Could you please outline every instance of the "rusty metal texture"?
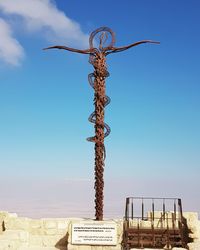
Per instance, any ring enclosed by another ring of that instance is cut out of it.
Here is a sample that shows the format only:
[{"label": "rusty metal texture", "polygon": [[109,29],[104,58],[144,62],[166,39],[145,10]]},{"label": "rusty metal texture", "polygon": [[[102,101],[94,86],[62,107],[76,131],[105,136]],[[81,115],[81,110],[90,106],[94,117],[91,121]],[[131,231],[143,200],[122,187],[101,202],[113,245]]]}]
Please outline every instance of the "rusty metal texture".
[{"label": "rusty metal texture", "polygon": [[[94,124],[95,130],[95,135],[86,139],[89,141],[95,143],[95,182],[94,186],[95,190],[95,216],[96,220],[103,220],[103,203],[104,195],[103,197],[104,183],[104,164],[106,153],[104,143],[104,138],[110,134],[110,127],[104,121],[104,115],[105,117],[104,109],[110,102],[110,98],[106,94],[106,88],[105,81],[109,74],[107,70],[106,60],[106,56],[112,53],[120,52],[143,43],[160,43],[154,41],[148,40],[144,40],[131,44],[127,46],[119,47],[114,47],[115,43],[115,34],[110,28],[106,27],[102,27],[92,32],[89,38],[89,43],[90,49],[82,50],[64,46],[52,46],[44,49],[62,49],[77,53],[85,54],[89,54],[89,63],[93,65],[94,69],[94,72],[88,75],[88,79],[89,83],[94,90],[94,102],[95,110],[89,117],[89,121]],[[97,35],[99,35],[96,41]]]},{"label": "rusty metal texture", "polygon": [[134,248],[138,248],[171,249],[175,247],[180,247],[188,249],[186,244],[190,242],[189,233],[185,218],[183,216],[182,207],[182,203],[180,198],[164,198],[142,197],[127,197],[126,202],[124,222],[123,239],[122,244],[124,250],[128,250]]}]

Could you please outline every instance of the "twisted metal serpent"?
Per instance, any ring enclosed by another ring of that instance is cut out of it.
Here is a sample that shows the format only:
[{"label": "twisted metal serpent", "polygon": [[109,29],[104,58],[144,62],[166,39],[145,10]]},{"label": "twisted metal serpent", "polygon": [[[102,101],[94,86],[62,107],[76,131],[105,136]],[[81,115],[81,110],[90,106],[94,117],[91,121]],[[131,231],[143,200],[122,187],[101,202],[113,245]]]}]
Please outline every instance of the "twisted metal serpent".
[{"label": "twisted metal serpent", "polygon": [[[89,42],[90,48],[85,50],[81,50],[64,46],[53,46],[44,49],[62,49],[78,53],[85,54],[89,54],[89,62],[94,66],[94,72],[88,75],[88,79],[89,83],[94,90],[94,101],[95,111],[89,116],[88,120],[94,124],[95,130],[95,135],[86,139],[89,141],[95,143],[95,186],[94,184],[95,192],[95,216],[96,220],[103,220],[103,200],[104,180],[103,176],[104,172],[104,164],[106,153],[104,143],[104,138],[110,134],[110,127],[104,121],[104,108],[110,103],[110,99],[105,93],[105,79],[109,76],[109,72],[107,70],[106,60],[106,56],[109,54],[123,51],[135,46],[145,43],[160,43],[154,41],[148,40],[144,40],[131,44],[127,46],[119,47],[114,47],[115,41],[115,34],[110,28],[106,27],[102,27],[92,32],[89,38]],[[94,39],[98,33],[100,33],[99,40],[99,46],[97,49],[94,45]],[[110,42],[106,47],[105,45],[109,37],[110,34]]]}]

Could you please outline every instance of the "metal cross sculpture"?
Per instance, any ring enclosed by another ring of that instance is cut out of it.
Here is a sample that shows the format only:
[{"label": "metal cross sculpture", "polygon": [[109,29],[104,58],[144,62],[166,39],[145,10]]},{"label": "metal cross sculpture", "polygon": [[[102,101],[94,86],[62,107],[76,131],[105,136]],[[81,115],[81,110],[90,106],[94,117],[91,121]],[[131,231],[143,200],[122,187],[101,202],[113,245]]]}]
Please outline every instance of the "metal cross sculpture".
[{"label": "metal cross sculpture", "polygon": [[[94,184],[95,192],[95,216],[96,220],[103,220],[103,204],[104,176],[103,178],[104,171],[105,149],[104,142],[104,138],[110,134],[110,128],[104,121],[104,107],[110,103],[110,98],[106,95],[105,90],[105,79],[109,76],[109,72],[107,70],[106,60],[106,56],[113,53],[121,52],[135,46],[145,43],[160,43],[154,41],[148,40],[144,40],[131,44],[127,46],[119,47],[115,47],[115,34],[110,28],[106,27],[100,27],[91,33],[89,40],[89,49],[83,50],[68,47],[64,46],[53,46],[44,49],[61,49],[83,54],[89,54],[89,63],[93,65],[94,69],[94,72],[88,75],[88,79],[89,83],[94,90],[94,101],[95,111],[90,115],[88,120],[92,123],[94,123],[95,132],[95,136],[87,138],[88,141],[95,143],[95,186]],[[98,45],[96,48],[96,42],[94,42],[94,39],[98,33],[100,33],[99,38]],[[109,35],[110,37],[110,42],[106,45]]]}]

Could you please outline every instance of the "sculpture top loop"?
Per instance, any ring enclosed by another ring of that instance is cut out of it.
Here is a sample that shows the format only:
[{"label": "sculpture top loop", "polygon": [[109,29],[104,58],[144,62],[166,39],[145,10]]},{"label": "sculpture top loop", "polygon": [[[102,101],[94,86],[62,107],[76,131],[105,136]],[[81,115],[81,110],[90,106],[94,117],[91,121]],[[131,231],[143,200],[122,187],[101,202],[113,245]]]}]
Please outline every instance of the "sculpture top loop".
[{"label": "sculpture top loop", "polygon": [[[77,53],[85,54],[89,54],[91,56],[90,57],[95,55],[97,53],[103,53],[104,56],[106,56],[112,53],[114,53],[121,52],[138,45],[146,43],[150,43],[159,44],[160,42],[149,40],[143,40],[130,44],[126,46],[116,47],[114,47],[115,43],[115,34],[110,28],[106,27],[100,27],[91,33],[89,39],[89,44],[90,48],[88,49],[83,50],[69,47],[65,46],[53,46],[45,48],[44,49],[44,50],[51,49],[62,49]],[[95,36],[99,33],[101,33],[99,39],[99,47],[97,48],[95,47],[94,40]],[[109,35],[111,36],[111,40],[109,44],[106,46],[105,47],[103,46],[106,42],[108,38],[108,34]]]},{"label": "sculpture top loop", "polygon": [[[100,33],[101,33],[99,39],[99,51],[104,51],[108,50],[113,47],[114,47],[115,41],[115,34],[110,28],[106,27],[101,27],[93,31],[90,35],[89,39],[89,43],[90,49],[93,49],[95,47],[94,43],[94,39],[97,34]],[[102,46],[106,43],[106,42],[108,38],[108,35],[112,36],[111,37],[111,42],[105,47]]]}]

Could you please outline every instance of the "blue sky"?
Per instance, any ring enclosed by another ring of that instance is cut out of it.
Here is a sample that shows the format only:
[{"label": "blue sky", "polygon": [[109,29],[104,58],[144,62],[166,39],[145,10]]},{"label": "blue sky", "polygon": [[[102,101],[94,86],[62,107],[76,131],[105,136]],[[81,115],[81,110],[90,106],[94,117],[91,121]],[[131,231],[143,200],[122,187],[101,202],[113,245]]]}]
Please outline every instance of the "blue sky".
[{"label": "blue sky", "polygon": [[[93,110],[93,91],[87,81],[87,75],[93,70],[86,55],[79,55],[63,51],[43,51],[42,48],[52,45],[66,45],[78,48],[87,48],[89,33],[100,26],[109,26],[116,34],[116,46],[121,46],[145,39],[161,41],[160,45],[147,44],[138,46],[124,52],[108,56],[107,60],[110,76],[107,80],[107,92],[111,99],[111,103],[106,109],[106,122],[111,126],[111,134],[106,140],[107,155],[105,173],[105,215],[115,214],[122,216],[125,197],[129,195],[142,196],[177,196],[182,198],[186,210],[200,211],[200,201],[195,198],[199,189],[200,141],[200,75],[199,71],[200,59],[199,2],[195,0],[190,1],[182,0],[129,0],[122,2],[101,0],[101,4],[94,5],[94,1],[84,1],[15,0],[0,1],[0,98],[0,157],[1,183],[0,196],[3,200],[2,210],[16,211],[23,215],[45,216],[46,207],[54,207],[49,210],[49,215],[58,217],[60,213],[64,216],[73,215],[81,216],[84,212],[78,211],[74,212],[78,204],[89,216],[93,215],[93,171],[94,145],[85,139],[94,134],[93,127],[86,119]],[[63,207],[62,213],[54,208]]]}]

